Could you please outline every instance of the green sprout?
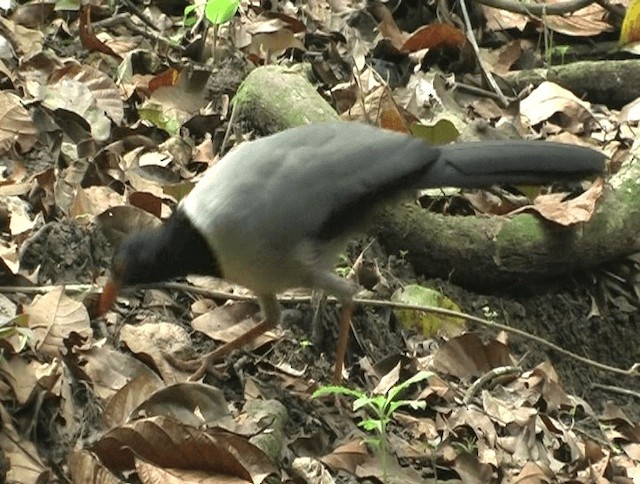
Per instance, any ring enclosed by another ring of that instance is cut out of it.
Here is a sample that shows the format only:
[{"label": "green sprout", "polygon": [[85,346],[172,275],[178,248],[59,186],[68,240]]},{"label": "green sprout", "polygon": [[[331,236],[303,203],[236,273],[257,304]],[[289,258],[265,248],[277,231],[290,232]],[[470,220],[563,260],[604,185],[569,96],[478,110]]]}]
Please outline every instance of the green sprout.
[{"label": "green sprout", "polygon": [[370,417],[363,420],[357,424],[366,431],[375,435],[369,438],[365,441],[374,448],[381,459],[385,482],[387,480],[388,434],[387,427],[397,409],[408,407],[415,410],[426,408],[426,402],[415,400],[405,400],[399,399],[401,393],[413,384],[427,379],[434,375],[433,372],[421,371],[412,377],[392,387],[383,395],[371,395],[362,391],[340,386],[329,385],[321,387],[313,393],[312,398],[316,398],[331,395],[342,395],[354,398],[353,407],[354,412],[363,409],[367,410]]},{"label": "green sprout", "polygon": [[[214,28],[213,45],[213,55],[215,60],[216,53],[218,26],[231,20],[235,15],[239,7],[239,0],[205,0],[204,5],[204,16]],[[201,2],[185,7],[183,20],[184,24],[190,26],[195,24],[192,14],[203,5]]]}]

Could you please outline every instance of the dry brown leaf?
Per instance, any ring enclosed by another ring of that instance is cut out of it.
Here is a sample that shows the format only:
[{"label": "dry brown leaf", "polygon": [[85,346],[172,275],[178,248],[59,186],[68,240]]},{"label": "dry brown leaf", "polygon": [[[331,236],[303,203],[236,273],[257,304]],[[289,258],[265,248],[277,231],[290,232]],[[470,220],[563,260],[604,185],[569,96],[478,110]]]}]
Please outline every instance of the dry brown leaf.
[{"label": "dry brown leaf", "polygon": [[66,296],[63,287],[59,287],[44,295],[35,299],[33,303],[25,308],[24,312],[29,315],[29,327],[33,331],[35,347],[40,352],[50,358],[57,357],[65,346],[64,341],[74,334],[84,342],[90,342],[92,338],[89,316],[84,305]]},{"label": "dry brown leaf", "polygon": [[15,148],[19,148],[21,152],[29,152],[37,141],[37,131],[28,112],[23,106],[19,97],[11,92],[5,90],[0,92],[0,119],[3,121],[0,124],[0,155],[3,155]]},{"label": "dry brown leaf", "polygon": [[394,19],[392,14],[389,9],[384,3],[374,2],[369,7],[371,11],[380,21],[377,27],[383,38],[388,39],[395,48],[399,50],[401,49],[407,35],[400,30]]},{"label": "dry brown leaf", "polygon": [[68,458],[67,463],[69,467],[69,471],[75,483],[82,483],[119,484],[121,481],[98,461],[95,456],[85,450],[71,453]]},{"label": "dry brown leaf", "polygon": [[159,483],[168,484],[245,484],[253,482],[243,478],[216,473],[201,471],[178,469],[169,469],[151,464],[140,459],[136,459],[135,464],[135,468],[142,483],[149,484]]},{"label": "dry brown leaf", "polygon": [[226,430],[235,431],[237,427],[229,411],[228,404],[222,391],[216,387],[202,383],[189,382],[175,384],[162,388],[157,388],[136,406],[130,409],[130,420],[143,417],[164,416],[169,416],[186,425],[190,425],[194,427],[215,427]]},{"label": "dry brown leaf", "polygon": [[20,405],[24,405],[37,389],[37,381],[36,372],[37,368],[44,365],[33,361],[29,364],[21,357],[17,356],[3,358],[0,362],[0,373],[5,381],[8,383],[15,398]]},{"label": "dry brown leaf", "polygon": [[482,464],[476,456],[469,453],[460,453],[454,461],[453,468],[461,478],[465,484],[484,484],[492,481],[493,470],[491,466],[486,464]]},{"label": "dry brown leaf", "polygon": [[[192,322],[192,328],[207,335],[211,339],[225,343],[231,342],[257,324],[252,316],[255,315],[258,309],[255,303],[249,302],[237,302],[215,308],[211,311],[195,318]],[[274,340],[278,337],[275,333],[279,331],[277,328],[260,336],[245,347],[254,350]]]},{"label": "dry brown leaf", "polygon": [[377,395],[385,395],[393,387],[397,384],[400,378],[401,364],[402,363],[398,363],[394,368],[381,378],[378,384],[371,393]]},{"label": "dry brown leaf", "polygon": [[79,36],[83,46],[90,51],[96,51],[116,57],[120,58],[115,52],[96,37],[91,22],[91,5],[84,5],[81,10],[79,30]]},{"label": "dry brown leaf", "polygon": [[568,226],[589,221],[595,212],[597,201],[601,198],[604,188],[604,180],[600,178],[592,184],[590,188],[576,198],[565,200],[566,194],[560,193],[555,193],[536,197],[534,204],[531,208],[548,220],[564,226]]},{"label": "dry brown leaf", "polygon": [[488,391],[482,391],[482,405],[485,413],[501,426],[506,426],[513,423],[523,428],[537,413],[537,409],[523,405],[524,402],[519,398],[515,399],[510,397],[510,395],[501,395],[498,399]]},{"label": "dry brown leaf", "polygon": [[44,34],[39,30],[26,28],[13,22],[4,16],[0,16],[0,29],[2,30],[3,36],[11,40],[12,46],[16,49],[16,53],[22,60],[26,60],[32,58],[42,51],[44,40]]},{"label": "dry brown leaf", "polygon": [[353,474],[358,466],[362,464],[369,456],[366,446],[362,439],[356,439],[348,442],[338,447],[331,453],[320,458],[321,461],[331,469],[335,471],[342,470]]},{"label": "dry brown leaf", "polygon": [[146,361],[150,359],[158,370],[164,381],[170,383],[185,381],[189,375],[178,370],[168,363],[163,354],[179,355],[192,350],[192,345],[186,330],[176,324],[152,321],[135,325],[125,325],[120,332],[120,341],[134,354],[143,356]]},{"label": "dry brown leaf", "polygon": [[133,410],[139,405],[146,400],[148,396],[163,386],[162,380],[153,372],[147,372],[139,375],[132,379],[116,392],[109,401],[102,415],[102,423],[106,429],[110,429],[127,422]]},{"label": "dry brown leaf", "polygon": [[259,31],[252,35],[252,39],[250,44],[246,50],[249,54],[252,54],[268,62],[271,58],[280,56],[286,49],[295,48],[301,50],[307,50],[301,40],[296,37],[293,32],[285,28],[280,29],[272,32],[261,32]]},{"label": "dry brown leaf", "polygon": [[90,448],[109,469],[120,472],[134,470],[136,457],[158,467],[202,471],[215,474],[219,473],[253,482],[259,482],[276,471],[266,454],[248,442],[246,438],[219,431],[205,431],[184,425],[170,418],[162,417],[153,417],[140,420],[111,430]]},{"label": "dry brown leaf", "polygon": [[113,207],[107,210],[96,217],[96,222],[101,225],[108,237],[112,240],[121,240],[123,236],[139,231],[150,230],[159,226],[161,222],[158,218],[147,212],[136,207],[127,205]]},{"label": "dry brown leaf", "polygon": [[[103,72],[93,67],[87,65],[69,64],[69,65],[53,73],[49,84],[46,88],[50,95],[59,97],[57,101],[47,96],[47,101],[55,107],[59,104],[87,119],[90,124],[93,120],[102,122],[98,112],[89,111],[94,102],[100,113],[104,112],[117,126],[122,123],[124,116],[124,105],[120,97],[120,93],[114,81]],[[76,93],[81,94],[82,98],[73,98]]]},{"label": "dry brown leaf", "polygon": [[70,217],[78,217],[84,215],[97,215],[110,208],[124,204],[124,197],[112,189],[106,186],[92,186],[86,188],[78,187],[72,204],[69,210]]},{"label": "dry brown leaf", "polygon": [[19,250],[16,244],[10,243],[0,239],[0,259],[7,270],[6,272],[13,274],[17,274],[19,270],[19,261],[20,259]]},{"label": "dry brown leaf", "polygon": [[434,367],[441,373],[453,375],[461,379],[466,379],[481,375],[495,367],[512,365],[513,361],[506,346],[494,340],[485,345],[477,335],[470,333],[448,340],[435,354],[433,360]]},{"label": "dry brown leaf", "polygon": [[523,31],[530,21],[529,17],[525,15],[491,7],[481,5],[482,10],[486,19],[486,29],[493,31],[498,31],[516,29]]},{"label": "dry brown leaf", "polygon": [[95,394],[100,399],[107,401],[111,399],[116,392],[130,381],[142,374],[152,373],[148,376],[150,380],[157,376],[151,369],[130,355],[116,350],[103,341],[93,345],[89,350],[77,351],[72,355],[74,359],[68,362],[74,366],[74,370],[84,375],[90,381]]},{"label": "dry brown leaf", "polygon": [[547,120],[557,114],[562,116],[561,125],[570,132],[576,133],[583,132],[585,123],[593,118],[590,104],[578,98],[570,91],[552,82],[545,81],[536,88],[524,99],[520,102],[520,112],[532,126]]},{"label": "dry brown leaf", "polygon": [[533,462],[527,462],[513,481],[513,484],[551,484],[553,476],[548,476],[548,469],[545,471]]},{"label": "dry brown leaf", "polygon": [[129,201],[131,205],[139,208],[159,218],[161,218],[163,214],[163,199],[151,193],[144,191],[142,192],[133,192],[129,194]]},{"label": "dry brown leaf", "polygon": [[[560,33],[571,36],[584,37],[595,36],[614,29],[607,19],[608,15],[606,10],[600,5],[596,3],[592,3],[586,7],[566,15],[550,15],[544,18],[544,27]],[[549,4],[558,3],[561,0],[550,0]]]},{"label": "dry brown leaf", "polygon": [[34,443],[20,435],[13,428],[9,422],[3,421],[3,430],[0,434],[0,447],[4,452],[6,459],[11,463],[6,475],[6,482],[25,483],[51,482],[55,480],[52,470],[45,466]]}]

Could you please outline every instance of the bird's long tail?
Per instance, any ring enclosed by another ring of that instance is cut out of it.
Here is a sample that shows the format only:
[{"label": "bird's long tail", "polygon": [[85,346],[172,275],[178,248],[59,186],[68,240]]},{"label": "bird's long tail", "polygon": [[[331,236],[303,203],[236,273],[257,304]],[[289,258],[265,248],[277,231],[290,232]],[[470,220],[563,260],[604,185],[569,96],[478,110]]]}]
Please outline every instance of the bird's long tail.
[{"label": "bird's long tail", "polygon": [[540,141],[514,140],[484,141],[455,144],[439,147],[440,155],[421,175],[418,184],[423,187],[435,187],[448,186],[466,188],[479,188],[496,184],[542,184],[554,181],[566,181],[579,180],[604,173],[607,156],[590,148],[574,145]]}]

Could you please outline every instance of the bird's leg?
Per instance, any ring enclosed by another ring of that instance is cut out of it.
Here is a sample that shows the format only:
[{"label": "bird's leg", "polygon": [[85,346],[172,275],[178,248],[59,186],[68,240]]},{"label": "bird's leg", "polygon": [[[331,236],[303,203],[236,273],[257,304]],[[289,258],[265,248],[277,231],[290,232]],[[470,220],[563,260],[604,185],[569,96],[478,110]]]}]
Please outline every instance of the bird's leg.
[{"label": "bird's leg", "polygon": [[195,381],[204,377],[208,372],[212,370],[213,365],[221,361],[233,351],[242,347],[250,343],[258,337],[274,327],[274,323],[264,318],[260,323],[237,338],[210,352],[204,355],[198,360],[200,364],[196,371],[189,377],[189,381]]},{"label": "bird's leg", "polygon": [[342,375],[347,349],[351,324],[351,317],[353,309],[353,300],[354,286],[348,281],[329,271],[319,271],[314,274],[314,286],[336,296],[342,304],[341,313],[341,324],[338,338],[333,378],[333,383],[338,384],[342,383]]},{"label": "bird's leg", "polygon": [[188,378],[191,382],[202,378],[212,369],[214,364],[222,360],[233,351],[242,347],[251,342],[267,331],[274,328],[280,320],[281,312],[280,305],[274,295],[259,295],[258,298],[265,318],[257,325],[241,335],[237,338],[227,343],[213,351],[204,355],[200,360],[200,364],[196,371]]},{"label": "bird's leg", "polygon": [[351,317],[353,310],[353,303],[350,299],[343,302],[341,312],[341,324],[337,346],[334,372],[333,379],[333,383],[337,385],[342,382],[342,375],[348,342],[349,332],[351,324]]}]

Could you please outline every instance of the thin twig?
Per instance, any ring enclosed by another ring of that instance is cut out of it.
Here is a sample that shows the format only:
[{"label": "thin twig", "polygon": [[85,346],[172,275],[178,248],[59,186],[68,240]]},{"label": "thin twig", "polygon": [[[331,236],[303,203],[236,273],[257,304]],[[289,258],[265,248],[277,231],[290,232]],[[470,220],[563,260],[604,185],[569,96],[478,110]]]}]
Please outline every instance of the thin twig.
[{"label": "thin twig", "polygon": [[640,393],[635,391],[619,387],[594,383],[593,382],[592,387],[611,392],[633,397],[640,400]]},{"label": "thin twig", "polygon": [[520,368],[512,366],[503,366],[501,367],[497,367],[484,374],[473,383],[467,390],[463,399],[463,404],[469,405],[477,392],[489,382],[499,377],[502,377],[508,375],[519,375],[522,371]]},{"label": "thin twig", "polygon": [[[465,313],[436,307],[408,304],[382,300],[354,298],[353,303],[375,307],[383,307],[413,310],[465,319],[493,329],[501,330],[535,342],[565,356],[572,358],[586,365],[605,371],[623,375],[636,377],[640,376],[640,363],[636,363],[628,369],[624,369],[604,364],[579,355],[563,348],[541,337],[507,325],[488,320]],[[192,286],[185,283],[166,282],[158,284],[137,285],[136,289],[167,289],[184,291],[215,299],[228,299],[246,301],[257,301],[257,297],[250,295],[241,295],[220,291],[214,291]],[[59,286],[22,287],[16,286],[0,286],[0,293],[12,293],[39,294],[46,293]],[[307,303],[311,302],[311,296],[294,296],[285,294],[277,298],[282,303]],[[98,292],[99,288],[94,285],[66,285],[64,291],[73,292]],[[327,297],[328,301],[337,302],[336,297]]]},{"label": "thin twig", "polygon": [[522,2],[518,0],[477,0],[478,3],[494,8],[511,12],[540,17],[544,15],[562,15],[569,14],[595,3],[595,0],[569,0],[564,2],[550,3],[542,3]]},{"label": "thin twig", "polygon": [[462,11],[465,25],[467,38],[473,49],[479,67],[483,76],[493,91],[495,92],[502,107],[508,107],[508,101],[490,72],[486,68],[480,54],[479,47],[476,40],[473,29],[467,9],[465,0],[460,0],[459,4]]}]

